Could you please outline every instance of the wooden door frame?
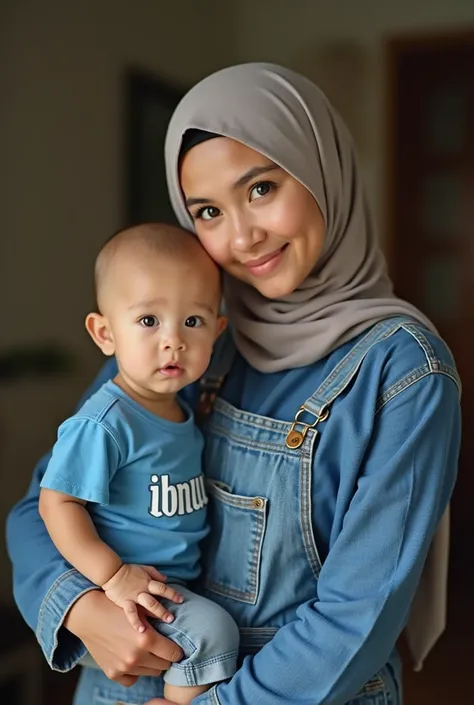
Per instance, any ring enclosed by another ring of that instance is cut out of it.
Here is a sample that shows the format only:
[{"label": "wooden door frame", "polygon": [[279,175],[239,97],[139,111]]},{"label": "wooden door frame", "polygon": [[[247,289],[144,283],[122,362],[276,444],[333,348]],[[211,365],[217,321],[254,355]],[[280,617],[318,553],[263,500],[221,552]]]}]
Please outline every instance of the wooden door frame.
[{"label": "wooden door frame", "polygon": [[414,50],[431,52],[435,49],[466,45],[474,43],[474,25],[473,27],[448,30],[441,33],[407,33],[400,35],[394,35],[386,40],[384,49],[385,81],[383,147],[385,162],[383,169],[384,179],[384,195],[383,199],[384,207],[383,224],[384,236],[384,252],[392,279],[396,280],[398,274],[396,270],[396,237],[395,226],[396,204],[396,176],[395,172],[396,158],[396,124],[397,104],[396,83],[398,59],[404,54]]}]

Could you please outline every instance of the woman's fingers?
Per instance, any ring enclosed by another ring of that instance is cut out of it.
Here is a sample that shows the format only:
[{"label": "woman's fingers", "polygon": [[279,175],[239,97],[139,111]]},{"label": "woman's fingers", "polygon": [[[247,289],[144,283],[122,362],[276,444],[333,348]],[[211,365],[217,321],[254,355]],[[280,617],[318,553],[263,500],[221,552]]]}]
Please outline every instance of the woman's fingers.
[{"label": "woman's fingers", "polygon": [[137,631],[141,633],[145,632],[146,626],[140,618],[138,612],[138,608],[136,604],[133,600],[126,600],[123,605],[123,609],[128,621],[133,628]]},{"label": "woman's fingers", "polygon": [[145,632],[139,633],[131,628],[123,609],[110,601],[102,591],[92,590],[79,598],[70,609],[66,619],[66,628],[80,639],[96,663],[110,679],[127,686],[132,685],[139,675],[158,676],[164,670],[168,669],[171,662],[178,661],[184,657],[181,649],[172,641],[159,633],[147,622],[144,608],[138,606],[138,614],[146,626]]},{"label": "woman's fingers", "polygon": [[144,634],[138,637],[143,646],[146,650],[151,658],[155,659],[154,663],[160,664],[158,667],[164,670],[170,667],[171,663],[178,662],[182,659],[184,655],[180,647],[174,642],[150,627]]},{"label": "woman's fingers", "polygon": [[152,615],[156,618],[171,624],[175,617],[151,594],[143,592],[138,595],[137,603],[143,607]]}]

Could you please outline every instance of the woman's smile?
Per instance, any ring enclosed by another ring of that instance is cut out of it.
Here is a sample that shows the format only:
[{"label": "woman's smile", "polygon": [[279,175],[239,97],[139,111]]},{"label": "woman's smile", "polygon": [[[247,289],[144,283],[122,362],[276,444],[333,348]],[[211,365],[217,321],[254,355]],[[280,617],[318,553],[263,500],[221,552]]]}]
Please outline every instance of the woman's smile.
[{"label": "woman's smile", "polygon": [[262,277],[273,273],[277,269],[280,264],[289,245],[287,244],[270,253],[262,256],[242,263],[249,271],[253,276]]}]

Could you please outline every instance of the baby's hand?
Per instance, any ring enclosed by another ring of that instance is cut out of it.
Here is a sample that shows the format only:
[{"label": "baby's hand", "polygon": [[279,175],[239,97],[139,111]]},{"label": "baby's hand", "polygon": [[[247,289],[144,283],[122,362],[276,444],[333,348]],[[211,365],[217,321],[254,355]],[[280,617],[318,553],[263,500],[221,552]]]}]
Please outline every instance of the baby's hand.
[{"label": "baby's hand", "polygon": [[120,568],[102,587],[107,597],[118,606],[122,607],[129,622],[138,632],[144,632],[146,628],[138,613],[137,605],[141,605],[153,616],[167,622],[172,622],[174,618],[153,595],[168,599],[176,603],[183,603],[183,596],[165,584],[166,577],[152,567],[143,565],[123,564]]}]

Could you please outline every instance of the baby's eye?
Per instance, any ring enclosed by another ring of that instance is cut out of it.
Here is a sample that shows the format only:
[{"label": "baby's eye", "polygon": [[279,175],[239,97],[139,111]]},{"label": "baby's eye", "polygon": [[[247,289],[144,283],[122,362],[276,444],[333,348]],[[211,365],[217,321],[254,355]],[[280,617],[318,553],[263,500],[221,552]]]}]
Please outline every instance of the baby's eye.
[{"label": "baby's eye", "polygon": [[273,189],[274,185],[271,181],[261,181],[253,186],[250,192],[250,200],[254,200],[262,197],[266,195]]},{"label": "baby's eye", "polygon": [[220,210],[213,206],[205,206],[197,211],[195,215],[195,219],[201,219],[207,221],[216,218],[220,214]]},{"label": "baby's eye", "polygon": [[142,326],[149,328],[155,327],[155,326],[159,325],[159,323],[158,319],[154,316],[146,315],[148,316],[143,316],[139,321]]},{"label": "baby's eye", "polygon": [[191,316],[187,318],[185,322],[185,326],[193,328],[202,326],[204,323],[202,319],[200,317],[196,316]]}]

